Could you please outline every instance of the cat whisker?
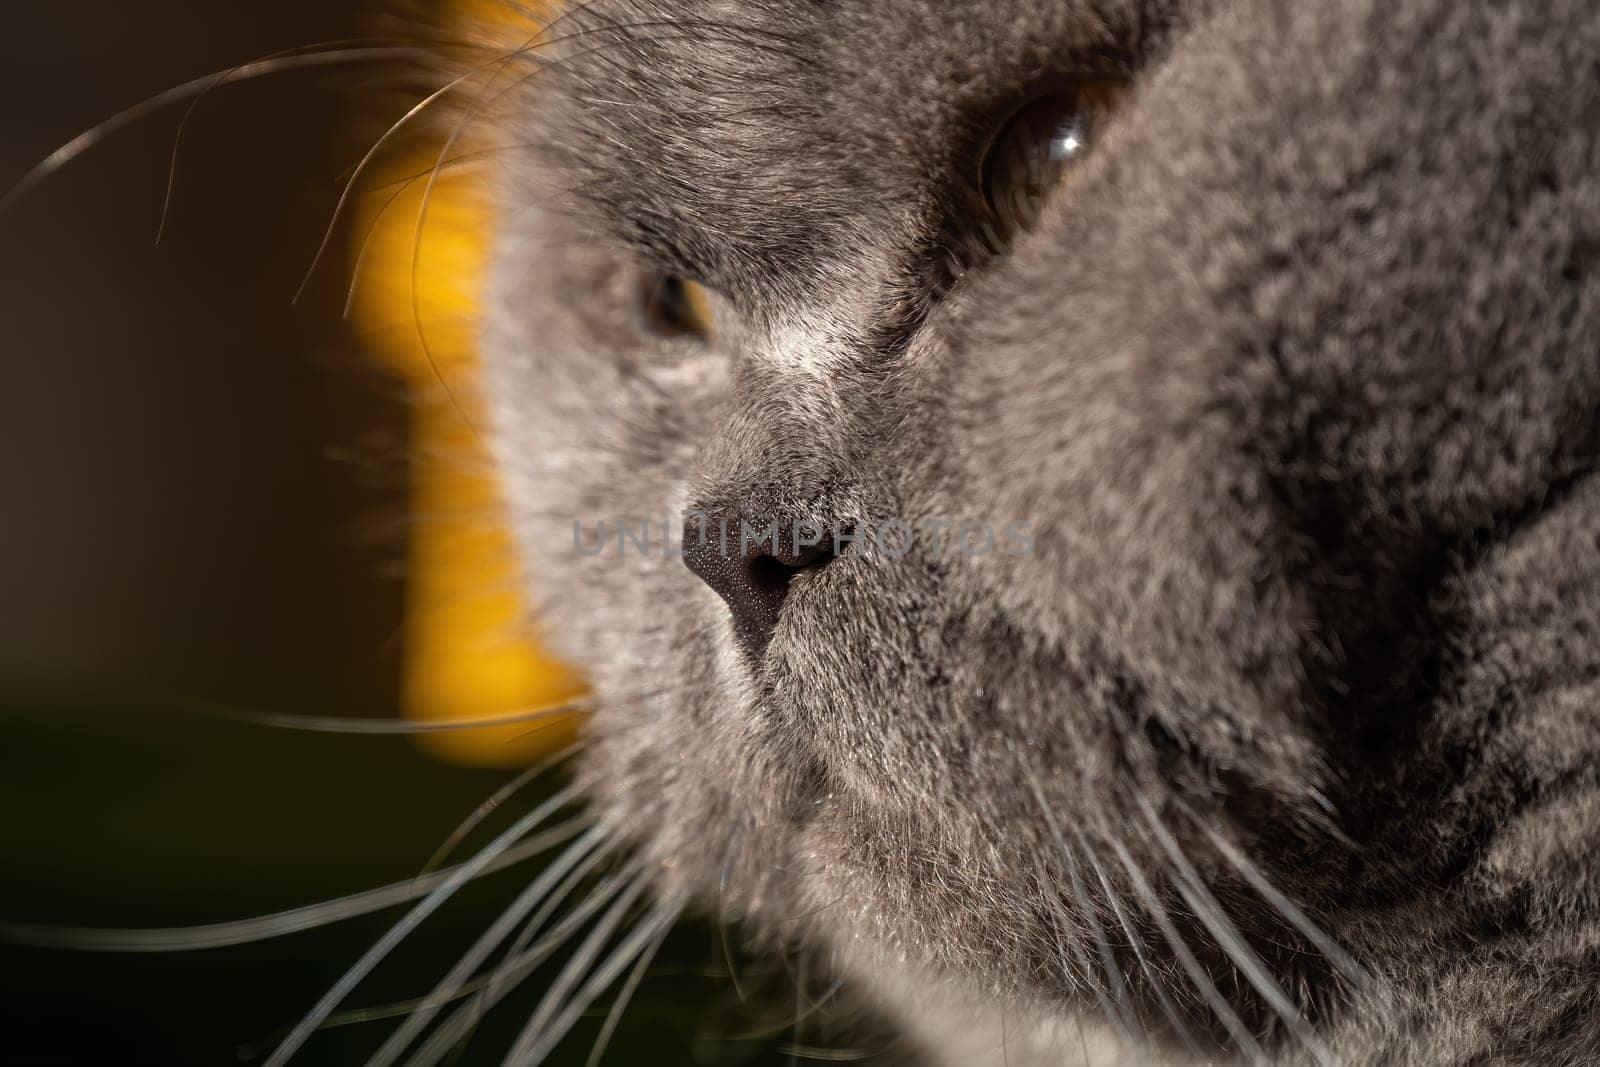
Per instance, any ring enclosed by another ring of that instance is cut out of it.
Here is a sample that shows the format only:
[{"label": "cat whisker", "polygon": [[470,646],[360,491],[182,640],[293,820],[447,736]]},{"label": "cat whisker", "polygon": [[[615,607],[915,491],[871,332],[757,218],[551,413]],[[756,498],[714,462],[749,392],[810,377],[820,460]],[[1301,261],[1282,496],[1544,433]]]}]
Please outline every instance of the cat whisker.
[{"label": "cat whisker", "polygon": [[476,994],[470,1002],[462,1005],[433,1031],[407,1062],[414,1065],[435,1063],[467,1039],[487,1014],[571,939],[591,917],[635,881],[644,866],[636,860],[598,882],[588,894],[543,937],[529,947],[527,934],[544,921],[582,878],[569,875],[568,880],[552,894],[550,903],[531,919],[502,962],[492,971],[463,984],[462,991]]},{"label": "cat whisker", "polygon": [[643,877],[635,877],[626,886],[576,949],[548,988],[507,1055],[507,1062],[522,1062],[527,1059],[530,1048],[539,1041],[541,1031],[560,1011],[570,994],[577,992],[579,985],[616,931],[621,926],[630,910],[646,891],[648,885]]},{"label": "cat whisker", "polygon": [[671,923],[662,926],[660,931],[646,946],[625,981],[603,1024],[586,1062],[586,1067],[598,1067],[618,1027],[627,1008],[671,930]]},{"label": "cat whisker", "polygon": [[743,1004],[747,1002],[732,949],[728,930],[726,900],[732,860],[732,842],[730,841],[724,864],[719,877],[717,926],[720,943],[729,978],[739,1002]]},{"label": "cat whisker", "polygon": [[592,710],[597,701],[592,696],[578,699],[528,707],[500,714],[464,719],[405,719],[317,716],[293,713],[259,711],[210,702],[188,702],[183,706],[198,712],[243,723],[306,732],[363,735],[410,735],[458,731],[523,724]]},{"label": "cat whisker", "polygon": [[1264,1063],[1266,1058],[1259,1043],[1220,991],[1184,939],[1142,870],[1120,841],[1113,839],[1108,842],[1127,874],[1146,911],[1156,923],[1192,983],[1233,1039],[1237,1047],[1252,1063]]},{"label": "cat whisker", "polygon": [[[338,223],[363,173],[385,144],[435,103],[475,77],[492,68],[491,86],[508,63],[517,58],[529,54],[550,28],[546,27],[514,50],[464,73],[429,94],[409,109],[372,144],[353,169],[345,183],[315,254],[291,302],[300,300],[326,253]],[[439,171],[439,163],[428,171],[430,189]],[[456,139],[460,129],[459,125],[446,143],[445,155]],[[441,377],[440,383],[448,392],[449,386]],[[413,262],[413,289],[415,289],[415,262]],[[346,310],[348,314],[351,301],[347,299]],[[419,220],[418,231],[419,246],[421,226]],[[366,241],[361,245],[364,254]],[[558,39],[547,44],[560,43]]]},{"label": "cat whisker", "polygon": [[[113,134],[171,105],[207,91],[217,83],[218,73],[212,72],[158,93],[113,115],[66,142],[28,169],[0,197],[0,217],[10,210],[44,181]],[[235,67],[226,72],[230,81],[243,81],[278,73],[326,66],[349,65],[387,60],[424,58],[426,53],[418,48],[406,46],[357,48],[336,48],[265,58]]]},{"label": "cat whisker", "polygon": [[509,947],[505,958],[508,962],[492,975],[479,1002],[473,1006],[470,1028],[475,1025],[487,1007],[497,1002],[530,972],[549,953],[548,943],[562,944],[574,929],[642,869],[642,862],[636,858],[619,871],[602,880],[582,903],[576,906],[539,945],[546,947],[544,953],[529,948],[534,938],[553,914],[599,861],[587,863],[575,870],[550,894],[550,898],[526,923]]},{"label": "cat whisker", "polygon": [[[389,190],[389,195],[372,217],[358,246],[350,274],[350,280],[341,316],[347,319],[352,315],[362,273],[373,238],[387,212],[412,186],[435,172],[462,170],[491,156],[520,147],[516,145],[504,145],[462,153],[447,160],[442,164],[393,181],[374,186],[367,191],[374,193]],[[493,470],[493,464],[482,464],[486,470]]]},{"label": "cat whisker", "polygon": [[[791,1022],[792,1040],[797,1045],[801,1044],[802,1035],[801,1026],[813,1019],[820,1017],[836,999],[847,983],[845,978],[837,978],[818,996],[809,996],[807,992],[808,982],[805,969],[802,967],[802,978],[796,985],[797,1013]],[[818,1023],[825,1031],[826,1023]]]},{"label": "cat whisker", "polygon": [[1363,966],[1275,886],[1242,851],[1208,823],[1190,806],[1179,798],[1174,798],[1175,805],[1203,831],[1212,845],[1227,863],[1293,927],[1319,950],[1330,963],[1359,991],[1383,993],[1383,988]]},{"label": "cat whisker", "polygon": [[[331,1014],[318,1029],[329,1030],[407,1016],[432,1002],[433,993],[421,996],[363,1007],[342,1009]],[[467,982],[448,999],[446,1003],[469,995],[481,986],[473,982]]]},{"label": "cat whisker", "polygon": [[[728,1034],[725,1039],[732,1043],[765,1040],[792,1028],[796,1024],[814,1017],[824,1011],[847,983],[845,979],[838,979],[818,998],[809,1000],[797,995],[797,1015],[780,1023],[758,1026]],[[803,1004],[803,1010],[798,1009]]]},{"label": "cat whisker", "polygon": [[[1079,944],[1071,921],[1057,894],[1051,890],[1051,884],[1042,857],[1036,856],[1037,879],[1041,894],[1048,896],[1061,927],[1055,942],[1063,972],[1075,982],[1080,982],[1094,995],[1107,1019],[1117,1020],[1113,1006],[1096,980],[1093,966]],[[1078,1034],[1086,1066],[1090,1058],[1080,1021],[1075,1018],[1078,1025]]]},{"label": "cat whisker", "polygon": [[[183,927],[134,929],[96,928],[12,922],[0,923],[0,942],[31,947],[81,951],[145,953],[189,952],[254,943],[309,930],[379,911],[426,896],[463,871],[467,863],[350,895],[248,919]],[[508,849],[468,877],[480,877],[520,864],[574,837],[592,820],[579,818],[557,826]]]},{"label": "cat whisker", "polygon": [[[338,1012],[330,1016],[323,1029],[409,1015],[431,1005],[446,1006],[492,986],[497,980],[505,977],[502,968],[461,981],[453,988],[401,1001]],[[573,913],[556,926],[550,934],[529,952],[523,954],[521,941],[507,956],[519,960],[519,966],[534,966],[560,946],[587,914],[576,908]],[[592,856],[569,876],[566,883],[552,892],[548,908],[551,912],[570,893],[570,889],[608,855],[603,852]],[[529,921],[529,928],[538,928],[548,913],[542,911],[541,916]]]},{"label": "cat whisker", "polygon": [[470,860],[460,866],[371,947],[308,1012],[265,1062],[267,1067],[282,1067],[365,977],[404,939],[482,869],[579,795],[577,787],[567,787],[503,832]]},{"label": "cat whisker", "polygon": [[1153,992],[1164,1015],[1173,1026],[1180,1039],[1195,1055],[1200,1056],[1199,1046],[1167,990],[1167,982],[1156,970],[1144,951],[1144,939],[1136,930],[1120,901],[1120,895],[1112,884],[1090,841],[1080,831],[1079,838],[1086,859],[1093,869],[1101,884],[1102,890],[1127,938],[1139,966]]},{"label": "cat whisker", "polygon": [[428,874],[443,862],[445,858],[491,814],[522,789],[587,747],[588,738],[580,738],[515,777],[497,790],[477,807],[452,832],[422,866],[419,876]]},{"label": "cat whisker", "polygon": [[[1070,886],[1078,909],[1096,944],[1107,983],[1104,990],[1098,982],[1090,984],[1104,1014],[1124,1036],[1131,1039],[1138,1029],[1129,1022],[1127,1014],[1128,1007],[1124,982],[1113,952],[1082,879],[1075,856],[1032,768],[1024,764],[1024,770],[1047,826],[1056,840],[1061,858],[1066,867]],[[1116,1000],[1115,1006],[1110,1001],[1107,992],[1114,992]]]},{"label": "cat whisker", "polygon": [[481,69],[475,69],[452,80],[424,97],[411,107],[379,136],[360,159],[342,188],[323,236],[290,303],[298,303],[303,296],[331,244],[338,223],[363,173],[386,144],[433,104],[453,92],[462,84],[481,73]]},{"label": "cat whisker", "polygon": [[[188,124],[202,102],[249,64],[242,64],[217,73],[209,84],[193,97],[180,120],[174,135],[169,160],[168,177],[159,216],[155,243],[159,245],[163,239],[174,197],[181,143]],[[258,62],[302,54],[307,54],[326,49],[365,46],[398,46],[392,38],[369,37],[348,39],[286,49],[262,57]]]},{"label": "cat whisker", "polygon": [[577,866],[580,878],[586,869],[582,862],[588,856],[590,868],[606,857],[607,852],[601,847],[609,836],[609,830],[597,825],[570,846],[553,862],[508,906],[440,981],[426,999],[384,1043],[368,1062],[369,1067],[386,1067],[397,1059],[416,1035],[420,1034],[461,986],[511,933],[527,914],[540,905],[553,888]]},{"label": "cat whisker", "polygon": [[[306,732],[369,735],[409,735],[459,731],[521,724],[593,711],[603,699],[593,694],[571,700],[513,710],[497,715],[460,719],[406,719],[318,716],[251,709],[213,702],[174,702],[176,706],[199,713],[255,725]],[[603,700],[607,708],[624,708],[672,694],[675,688],[663,687]]]},{"label": "cat whisker", "polygon": [[792,1044],[778,1046],[777,1052],[793,1059],[820,1062],[857,1062],[874,1059],[884,1054],[885,1049],[834,1049]]},{"label": "cat whisker", "polygon": [[[1053,888],[1053,880],[1041,854],[1035,854],[1035,876],[1040,896],[1049,900],[1059,930],[1056,939],[1058,960],[1063,972],[1075,985],[1079,984],[1098,997],[1103,997],[1103,991],[1097,988],[1093,965],[1079,943],[1079,932],[1084,924],[1074,920]],[[1102,1009],[1109,1006],[1102,1002]]]},{"label": "cat whisker", "polygon": [[1331,1055],[1318,1039],[1305,1018],[1300,1006],[1291,1000],[1267,970],[1263,960],[1224,911],[1153,806],[1143,795],[1135,798],[1141,813],[1159,844],[1177,870],[1179,879],[1175,887],[1191,910],[1246,978],[1317,1062],[1324,1065],[1332,1064]]},{"label": "cat whisker", "polygon": [[[536,1067],[546,1059],[584,1012],[641,954],[654,949],[682,911],[682,905],[670,899],[657,903],[604,961],[596,965],[588,980],[567,1002],[565,1009],[551,1019],[545,1004],[558,1005],[566,993],[558,990],[560,977],[512,1047],[506,1061],[526,1067]],[[630,892],[618,900],[611,911],[597,926],[605,935],[580,948],[569,965],[586,969],[616,925],[631,907],[638,894]],[[642,879],[637,889],[644,890]]]},{"label": "cat whisker", "polygon": [[[484,94],[496,83],[511,60],[530,51],[535,42],[543,35],[543,30],[513,52],[494,64],[487,84],[475,97],[468,110],[447,136],[428,175],[420,196],[415,223],[410,261],[410,302],[416,338],[438,384],[464,424],[474,436],[480,437],[480,444],[488,451],[475,424],[460,403],[452,387],[444,375],[428,340],[421,310],[421,289],[419,277],[425,225],[431,199],[445,161],[465,128],[470,125],[483,105]],[[457,84],[466,79],[458,79]]]},{"label": "cat whisker", "polygon": [[805,961],[803,956],[789,972],[794,986],[794,1012],[786,1027],[790,1032],[792,1042],[797,1045],[802,1041],[802,1025],[808,1014],[804,1009],[805,997],[805,986],[807,979]]},{"label": "cat whisker", "polygon": [[351,268],[350,281],[346,291],[346,296],[341,315],[348,320],[352,315],[362,273],[372,239],[388,211],[421,175],[414,175],[398,183],[368,224],[360,242]]}]

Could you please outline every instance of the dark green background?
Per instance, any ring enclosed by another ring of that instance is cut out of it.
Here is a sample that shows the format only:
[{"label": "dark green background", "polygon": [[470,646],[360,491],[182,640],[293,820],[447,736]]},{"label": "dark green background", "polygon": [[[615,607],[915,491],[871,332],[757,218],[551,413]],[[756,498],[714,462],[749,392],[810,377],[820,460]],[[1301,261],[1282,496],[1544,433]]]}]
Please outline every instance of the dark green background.
[{"label": "dark green background", "polygon": [[[103,702],[82,706],[12,694],[0,722],[0,850],[7,858],[0,917],[42,922],[139,927],[226,921],[316,901],[414,875],[438,843],[506,777],[439,766],[399,739],[288,733],[149,706]],[[0,983],[10,1047],[37,1049],[36,1062],[255,1063],[404,909],[391,911],[253,945],[178,954],[127,954],[0,948]],[[673,934],[640,988],[604,1062],[623,1064],[747,1064],[792,1062],[794,989],[783,966],[736,951],[743,1004],[734,990],[718,930],[706,922],[686,922]],[[425,925],[349,1000],[352,1008],[423,995],[530,876],[531,863],[483,879]],[[555,971],[552,965],[488,1019],[460,1063],[496,1063]],[[309,1064],[359,1064],[394,1024],[376,1021],[325,1031],[295,1061]],[[800,1035],[802,1044],[844,1050],[863,1037],[834,1015],[810,1017]],[[573,1034],[553,1063],[583,1064],[608,1004],[604,1002]],[[540,797],[536,787],[473,837],[478,844]]]}]

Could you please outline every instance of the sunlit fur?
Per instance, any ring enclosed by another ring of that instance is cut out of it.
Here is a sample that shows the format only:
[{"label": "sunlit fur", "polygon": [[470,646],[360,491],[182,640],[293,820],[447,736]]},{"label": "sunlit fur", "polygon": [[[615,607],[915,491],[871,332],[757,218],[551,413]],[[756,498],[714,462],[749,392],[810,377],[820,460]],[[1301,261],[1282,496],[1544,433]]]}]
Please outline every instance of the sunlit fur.
[{"label": "sunlit fur", "polygon": [[[600,702],[580,778],[597,815],[632,843],[662,900],[685,894],[771,940],[807,946],[900,1021],[929,1062],[1231,1061],[1446,1064],[1591,1062],[1600,1042],[1599,483],[1590,478],[1600,384],[1600,10],[1591,1],[1005,0],[593,0],[504,68],[483,113],[503,134],[496,261],[485,333],[496,446],[545,629],[592,672]],[[797,580],[763,661],[742,658],[724,604],[675,560],[574,551],[572,521],[674,519],[691,506],[833,524],[931,517],[1029,524],[1033,553],[973,555],[923,542],[900,559],[862,544]],[[972,191],[987,139],[1030,96],[1081,81],[1127,85],[1101,140],[1029,232],[989,249]],[[714,337],[653,336],[638,294],[660,272],[689,276],[714,294]],[[952,263],[953,285],[930,285],[928,263]]]}]

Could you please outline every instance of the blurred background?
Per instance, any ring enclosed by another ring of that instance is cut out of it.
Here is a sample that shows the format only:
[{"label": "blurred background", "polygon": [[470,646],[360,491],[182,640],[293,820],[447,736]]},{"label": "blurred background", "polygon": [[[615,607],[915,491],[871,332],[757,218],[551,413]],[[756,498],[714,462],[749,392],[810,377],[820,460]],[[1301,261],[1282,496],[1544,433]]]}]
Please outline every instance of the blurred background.
[{"label": "blurred background", "polygon": [[[414,62],[306,69],[220,85],[187,114],[183,101],[112,134],[0,214],[0,731],[0,922],[143,928],[232,921],[412,877],[453,829],[527,761],[523,748],[456,750],[403,737],[288,732],[203,713],[211,704],[341,718],[394,718],[414,695],[419,632],[407,619],[415,604],[417,391],[366,319],[341,315],[358,242],[342,228],[305,297],[292,303],[346,178],[372,140],[430,88]],[[0,945],[0,998],[9,1063],[256,1063],[401,912],[394,909],[326,928],[241,946],[184,953],[111,953]],[[420,40],[460,14],[425,4],[385,13],[366,0],[287,0],[261,5],[91,3],[14,5],[0,49],[0,191],[77,133],[166,88],[288,48],[377,34]],[[746,958],[715,925],[684,923],[639,987],[606,1063],[758,1063],[844,1057],[820,1016],[793,1025],[797,993],[780,965]],[[537,868],[537,861],[481,880],[421,930],[349,1000],[357,1008],[423,995]],[[497,1062],[555,971],[543,972],[482,1026],[456,1062]],[[295,1063],[360,1063],[394,1023],[353,1021],[317,1034]],[[585,1063],[610,1003],[604,998],[552,1062]],[[555,786],[536,784],[472,836],[479,844]],[[556,692],[576,686],[534,662]]]}]

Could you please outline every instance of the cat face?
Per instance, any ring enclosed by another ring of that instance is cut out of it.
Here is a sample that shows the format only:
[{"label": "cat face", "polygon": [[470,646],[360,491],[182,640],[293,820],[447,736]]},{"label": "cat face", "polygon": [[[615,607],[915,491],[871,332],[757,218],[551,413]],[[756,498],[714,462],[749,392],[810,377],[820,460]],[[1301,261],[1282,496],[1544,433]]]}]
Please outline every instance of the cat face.
[{"label": "cat face", "polygon": [[657,867],[663,892],[689,892],[776,935],[826,945],[858,972],[910,969],[1045,1011],[1085,1012],[1155,1039],[1241,1047],[1277,1025],[1284,988],[1314,1020],[1357,976],[1338,943],[1383,973],[1395,945],[1351,917],[1352,904],[1439,876],[1439,784],[1428,724],[1450,623],[1432,605],[1488,535],[1523,521],[1585,466],[1600,398],[1596,78],[1600,20],[1585,4],[1162,2],[843,0],[816,4],[601,0],[572,9],[523,58],[529,77],[505,97],[501,224],[486,337],[497,449],[546,630],[592,672],[601,703],[584,776],[596,806]]}]

